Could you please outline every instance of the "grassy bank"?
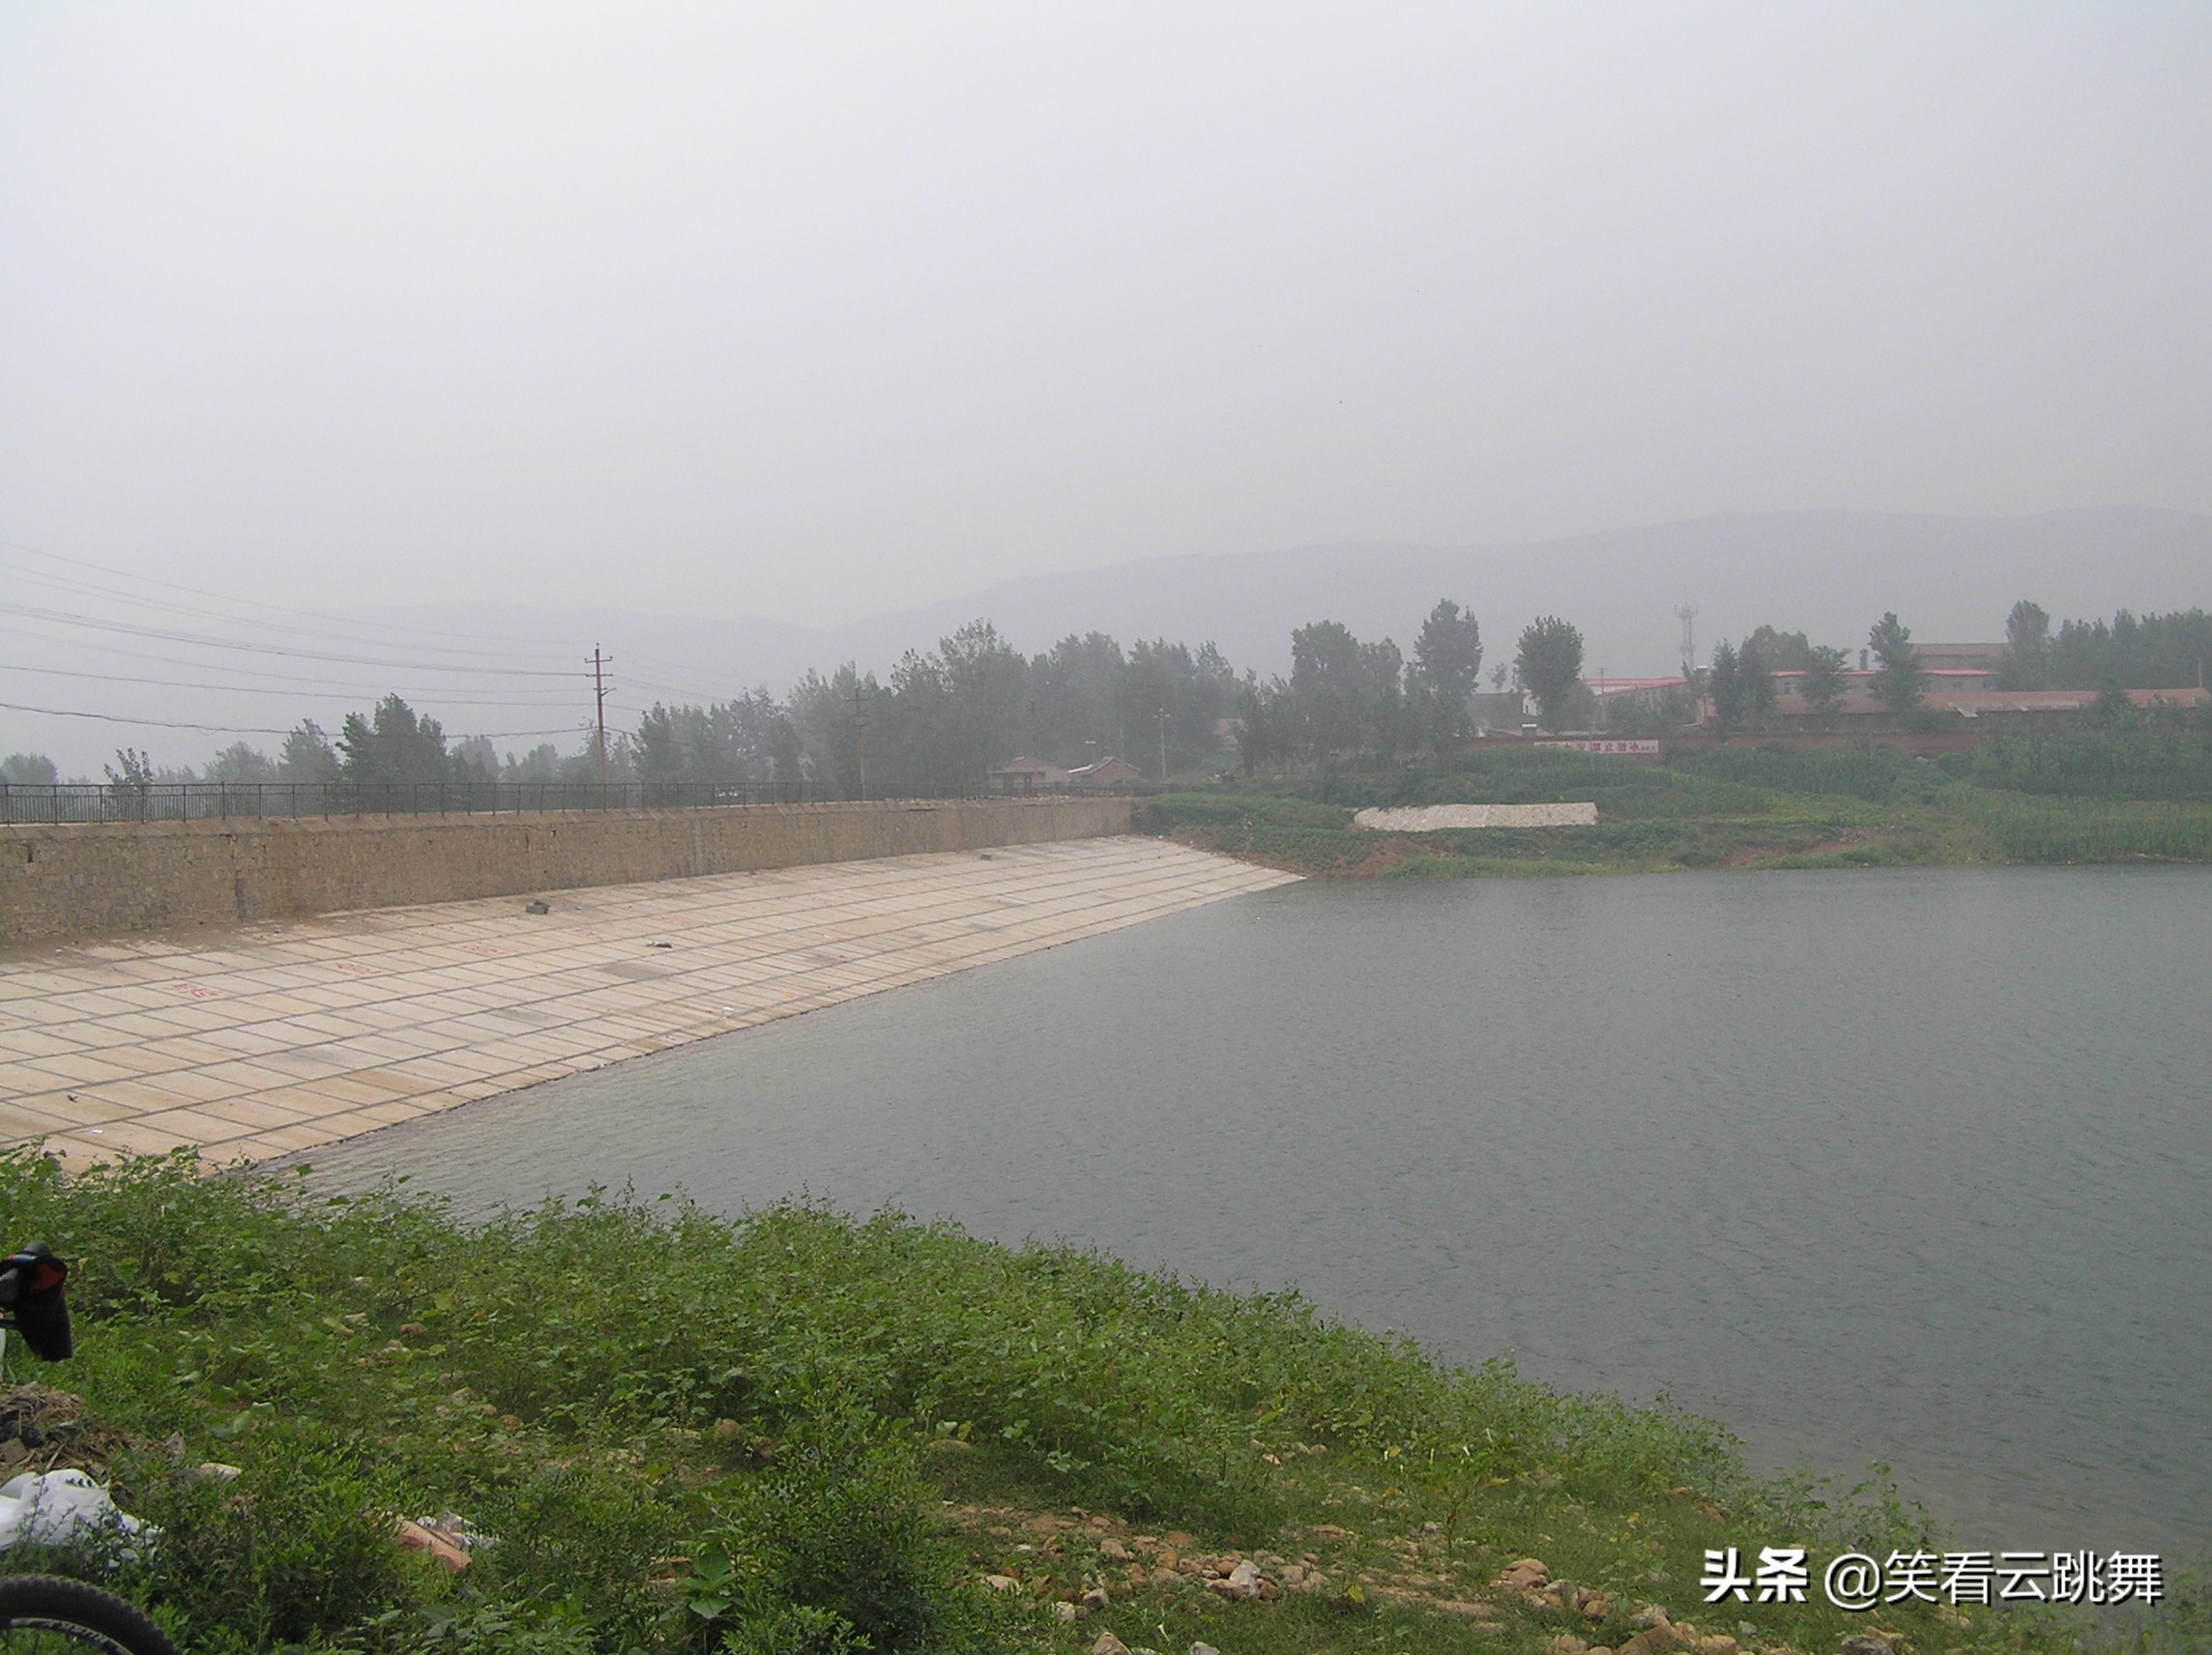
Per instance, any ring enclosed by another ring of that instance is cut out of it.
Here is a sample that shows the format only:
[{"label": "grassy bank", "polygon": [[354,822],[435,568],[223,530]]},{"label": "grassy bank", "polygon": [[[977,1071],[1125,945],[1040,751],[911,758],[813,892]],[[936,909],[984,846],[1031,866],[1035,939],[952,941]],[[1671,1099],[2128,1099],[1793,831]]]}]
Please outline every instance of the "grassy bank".
[{"label": "grassy bank", "polygon": [[[88,1463],[165,1535],[109,1577],[201,1650],[1087,1651],[1108,1631],[1132,1647],[1175,1652],[1556,1650],[1836,1651],[1844,1636],[1878,1631],[1907,1654],[2065,1646],[2057,1629],[2020,1616],[1913,1605],[1849,1617],[1820,1603],[1704,1608],[1697,1585],[1705,1548],[1809,1544],[1819,1561],[1847,1541],[1880,1554],[1925,1538],[1917,1517],[1876,1490],[1851,1498],[1754,1479],[1718,1428],[1682,1412],[1551,1392],[1500,1366],[1452,1371],[1408,1346],[1329,1323],[1294,1296],[1237,1296],[1143,1274],[1087,1252],[990,1245],[946,1228],[784,1205],[728,1223],[675,1204],[590,1201],[467,1225],[395,1193],[328,1204],[283,1174],[206,1177],[188,1160],[142,1161],[72,1178],[27,1149],[0,1156],[0,1198],[15,1234],[43,1236],[74,1260],[79,1357],[44,1370],[10,1345],[11,1382],[66,1385],[85,1406],[74,1422],[21,1433],[27,1466]],[[457,1577],[393,1543],[393,1520],[453,1512],[493,1539]]]},{"label": "grassy bank", "polygon": [[[1656,763],[1538,749],[1507,749],[1384,772],[1337,775],[1295,788],[1221,790],[1167,794],[1145,802],[1138,826],[1195,845],[1319,877],[1468,877],[1695,869],[2212,860],[2212,800],[2068,795],[1994,784],[2012,772],[1962,753],[1935,763],[1882,747],[1804,751],[1739,744]],[[1370,805],[1550,802],[1591,799],[1599,806],[1596,826],[1540,829],[1377,834],[1352,826],[1353,811]]]}]

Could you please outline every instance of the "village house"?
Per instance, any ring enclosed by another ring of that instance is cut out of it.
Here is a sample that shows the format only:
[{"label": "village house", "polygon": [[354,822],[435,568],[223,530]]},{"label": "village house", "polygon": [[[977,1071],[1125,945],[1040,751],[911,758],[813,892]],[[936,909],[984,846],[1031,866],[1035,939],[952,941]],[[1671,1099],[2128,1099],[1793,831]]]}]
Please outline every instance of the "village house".
[{"label": "village house", "polygon": [[1143,779],[1142,773],[1137,767],[1122,759],[1110,756],[1093,764],[1076,769],[1068,772],[1068,779],[1077,786],[1093,788],[1119,785]]},{"label": "village house", "polygon": [[1071,779],[1069,770],[1045,761],[1020,756],[991,767],[987,773],[988,791],[994,796],[1026,797],[1065,792]]}]

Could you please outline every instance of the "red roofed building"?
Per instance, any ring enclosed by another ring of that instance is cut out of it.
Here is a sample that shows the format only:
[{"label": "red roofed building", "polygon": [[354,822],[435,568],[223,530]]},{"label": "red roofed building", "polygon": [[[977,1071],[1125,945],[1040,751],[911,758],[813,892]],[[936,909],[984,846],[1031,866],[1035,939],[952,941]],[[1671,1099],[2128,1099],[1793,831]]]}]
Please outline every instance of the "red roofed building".
[{"label": "red roofed building", "polygon": [[1111,786],[1144,779],[1137,767],[1118,757],[1108,757],[1091,765],[1078,768],[1069,772],[1069,779],[1077,786],[1097,787]]}]

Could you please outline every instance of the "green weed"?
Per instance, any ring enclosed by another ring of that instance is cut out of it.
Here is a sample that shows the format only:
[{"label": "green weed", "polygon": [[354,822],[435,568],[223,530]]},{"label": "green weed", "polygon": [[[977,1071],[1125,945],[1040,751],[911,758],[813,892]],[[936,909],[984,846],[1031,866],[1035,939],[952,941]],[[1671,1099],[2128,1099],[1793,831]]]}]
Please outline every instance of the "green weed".
[{"label": "green weed", "polygon": [[[1871,1549],[1916,1544],[1925,1521],[1879,1490],[1849,1495],[1752,1477],[1724,1430],[1683,1410],[1551,1391],[1499,1361],[1470,1371],[1324,1318],[1295,1294],[1229,1294],[1067,1247],[1004,1247],[889,1213],[863,1220],[792,1202],[724,1220],[683,1204],[594,1197],[468,1223],[397,1188],[333,1200],[310,1178],[246,1172],[211,1176],[184,1155],[63,1175],[35,1149],[0,1152],[0,1202],[17,1234],[44,1236],[73,1262],[81,1354],[65,1372],[21,1365],[82,1395],[102,1429],[132,1437],[108,1467],[119,1503],[161,1524],[164,1539],[109,1577],[201,1650],[756,1652],[760,1655],[974,1655],[1048,1646],[1071,1655],[1097,1636],[1044,1612],[1088,1588],[1110,1599],[1102,1621],[1133,1645],[1342,1651],[1469,1652],[1499,1637],[1531,1655],[1561,1630],[1556,1612],[1503,1604],[1496,1635],[1423,1605],[1478,1594],[1512,1557],[1531,1553],[1625,1606],[1649,1598],[1692,1617],[1703,1547],[1856,1538]],[[1320,1596],[1240,1605],[1109,1558],[1095,1524],[1136,1541],[1136,1524],[1212,1548],[1307,1550],[1333,1583]],[[490,1539],[457,1580],[392,1544],[393,1520],[453,1511]],[[1770,1643],[1824,1649],[1846,1626],[1815,1610],[1777,1614]],[[1019,1589],[1002,1597],[975,1582],[995,1570]],[[198,1470],[217,1459],[241,1468],[233,1482]]]}]

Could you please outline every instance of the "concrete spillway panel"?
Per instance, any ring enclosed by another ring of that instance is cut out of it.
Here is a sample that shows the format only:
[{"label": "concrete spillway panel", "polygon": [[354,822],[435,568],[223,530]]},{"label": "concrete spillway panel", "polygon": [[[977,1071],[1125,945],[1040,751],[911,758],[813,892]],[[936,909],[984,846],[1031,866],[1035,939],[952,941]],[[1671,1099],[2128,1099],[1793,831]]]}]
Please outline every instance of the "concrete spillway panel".
[{"label": "concrete spillway panel", "polygon": [[1357,827],[1376,830],[1416,832],[1474,828],[1520,828],[1594,826],[1598,820],[1595,802],[1562,802],[1535,804],[1456,804],[1359,810],[1353,819]]},{"label": "concrete spillway panel", "polygon": [[219,1161],[297,1152],[500,1092],[1105,932],[1292,880],[1293,876],[1151,839],[1120,836],[721,875],[553,893],[542,905],[507,897],[363,913],[231,932],[202,944],[148,938],[13,954],[0,962],[0,1142],[44,1138],[70,1162],[191,1146]]}]

